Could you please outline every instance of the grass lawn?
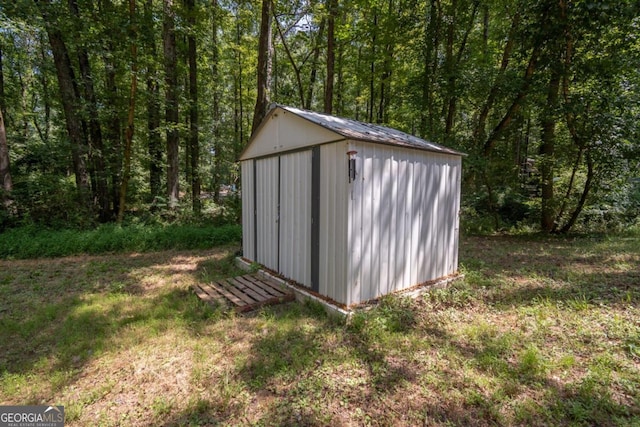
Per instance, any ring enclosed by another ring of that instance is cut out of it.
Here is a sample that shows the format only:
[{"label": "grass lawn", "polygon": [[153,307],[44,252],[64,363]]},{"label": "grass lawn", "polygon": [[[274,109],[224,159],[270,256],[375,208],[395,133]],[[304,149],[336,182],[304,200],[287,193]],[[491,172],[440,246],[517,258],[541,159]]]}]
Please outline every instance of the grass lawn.
[{"label": "grass lawn", "polygon": [[348,325],[325,316],[317,305],[293,303],[263,309],[249,316],[237,316],[223,307],[211,308],[189,291],[190,284],[236,273],[230,258],[237,248],[29,260],[0,261],[0,404],[64,404],[68,426],[257,425],[640,425],[640,238],[469,237],[462,240],[460,259],[466,278],[447,289],[434,291],[416,300],[385,298],[376,309],[356,315]]}]

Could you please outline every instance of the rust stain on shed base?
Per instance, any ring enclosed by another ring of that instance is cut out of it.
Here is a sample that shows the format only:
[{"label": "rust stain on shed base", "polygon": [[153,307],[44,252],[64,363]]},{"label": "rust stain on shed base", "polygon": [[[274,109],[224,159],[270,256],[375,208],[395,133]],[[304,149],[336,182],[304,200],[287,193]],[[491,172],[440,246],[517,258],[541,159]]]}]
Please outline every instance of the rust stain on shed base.
[{"label": "rust stain on shed base", "polygon": [[287,289],[278,283],[261,275],[253,274],[249,274],[241,276],[219,280],[205,284],[197,284],[192,287],[199,298],[213,305],[220,304],[229,304],[235,308],[235,310],[242,313],[251,311],[263,306],[272,305],[295,300],[295,296],[291,290]]}]

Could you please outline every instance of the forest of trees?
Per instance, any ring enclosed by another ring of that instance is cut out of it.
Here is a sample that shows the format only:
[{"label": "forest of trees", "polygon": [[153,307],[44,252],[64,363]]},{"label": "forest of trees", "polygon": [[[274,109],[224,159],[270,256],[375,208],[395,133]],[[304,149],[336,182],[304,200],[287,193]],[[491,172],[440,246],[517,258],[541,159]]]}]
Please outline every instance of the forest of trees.
[{"label": "forest of trees", "polygon": [[0,229],[23,224],[79,227],[149,215],[235,220],[238,197],[224,195],[239,184],[237,158],[272,101],[393,127],[468,153],[463,162],[463,221],[485,230],[527,225],[548,232],[626,227],[637,222],[640,200],[640,4],[637,0],[17,0],[0,5]]}]

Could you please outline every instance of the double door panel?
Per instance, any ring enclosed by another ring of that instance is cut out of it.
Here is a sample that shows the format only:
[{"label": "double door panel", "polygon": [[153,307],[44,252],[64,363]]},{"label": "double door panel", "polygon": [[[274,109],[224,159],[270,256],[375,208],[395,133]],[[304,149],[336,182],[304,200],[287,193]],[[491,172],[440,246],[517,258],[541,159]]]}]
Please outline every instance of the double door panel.
[{"label": "double door panel", "polygon": [[307,150],[279,156],[256,160],[256,192],[257,262],[305,286],[311,287],[312,217],[312,150]]}]

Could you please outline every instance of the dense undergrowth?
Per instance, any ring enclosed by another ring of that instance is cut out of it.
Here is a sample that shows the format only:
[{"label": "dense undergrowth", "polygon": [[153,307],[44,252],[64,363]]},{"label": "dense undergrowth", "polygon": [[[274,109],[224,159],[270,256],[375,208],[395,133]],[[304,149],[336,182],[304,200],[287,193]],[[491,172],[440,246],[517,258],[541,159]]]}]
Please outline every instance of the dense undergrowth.
[{"label": "dense undergrowth", "polygon": [[28,226],[10,229],[0,234],[0,259],[20,259],[120,252],[141,252],[174,249],[205,249],[239,242],[241,238],[241,228],[238,224],[219,225],[197,224],[177,224],[163,225],[135,224],[120,226],[113,224],[106,224],[90,230],[64,229],[55,230],[32,226]]}]

